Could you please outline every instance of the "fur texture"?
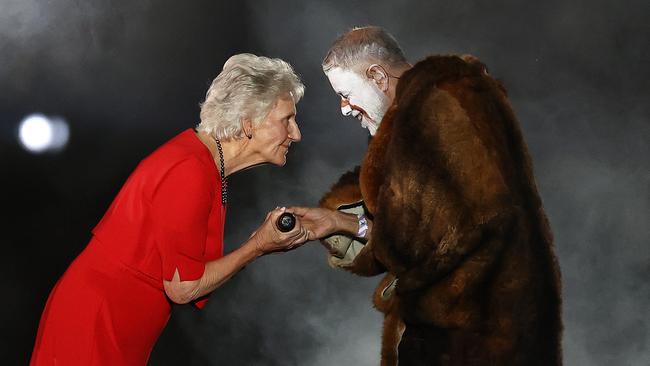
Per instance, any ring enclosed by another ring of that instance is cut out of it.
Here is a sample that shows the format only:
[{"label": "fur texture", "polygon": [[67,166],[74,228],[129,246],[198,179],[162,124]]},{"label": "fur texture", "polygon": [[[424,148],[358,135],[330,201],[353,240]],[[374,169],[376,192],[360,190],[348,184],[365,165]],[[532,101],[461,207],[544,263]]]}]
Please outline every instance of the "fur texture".
[{"label": "fur texture", "polygon": [[[484,65],[472,56],[434,56],[421,61],[401,77],[395,98],[369,148],[361,168],[346,174],[321,201],[322,206],[334,209],[343,204],[363,199],[374,223],[371,239],[347,270],[365,277],[388,272],[375,292],[374,304],[385,316],[381,365],[561,365],[560,276],[553,250],[551,233],[534,180],[531,161],[519,125],[502,86],[487,73]],[[399,280],[391,295],[386,298],[384,289],[395,277]]]}]

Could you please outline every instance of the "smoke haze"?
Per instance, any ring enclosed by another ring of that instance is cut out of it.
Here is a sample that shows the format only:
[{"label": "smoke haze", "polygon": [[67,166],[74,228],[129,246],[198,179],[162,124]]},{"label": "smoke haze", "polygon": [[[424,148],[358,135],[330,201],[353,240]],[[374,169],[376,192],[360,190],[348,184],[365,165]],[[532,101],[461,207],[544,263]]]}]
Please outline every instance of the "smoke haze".
[{"label": "smoke haze", "polygon": [[[268,211],[279,205],[313,205],[338,177],[362,161],[368,135],[354,119],[341,117],[338,102],[319,66],[322,58],[335,37],[352,27],[371,24],[385,27],[397,38],[411,62],[431,54],[470,53],[481,59],[506,86],[532,155],[539,189],[553,230],[563,278],[564,358],[566,365],[646,365],[650,363],[650,70],[650,4],[646,1],[502,1],[494,2],[400,1],[290,1],[192,2],[156,1],[0,0],[0,157],[4,243],[1,283],[5,292],[0,322],[2,326],[1,358],[8,364],[26,364],[30,355],[41,311],[52,285],[88,241],[91,230],[138,161],[170,137],[198,122],[198,103],[228,57],[240,51],[281,58],[291,63],[306,83],[306,95],[297,107],[303,141],[292,146],[285,168],[264,166],[239,173],[230,179],[230,203],[226,228],[226,251],[234,250],[260,224]],[[362,278],[328,268],[324,249],[314,241],[293,252],[265,257],[251,264],[215,293],[203,312],[178,305],[152,355],[150,365],[378,365],[382,316],[372,308],[371,295],[378,278]],[[20,149],[14,134],[21,117],[35,111],[63,116],[71,123],[70,145],[60,154],[30,155]]]}]

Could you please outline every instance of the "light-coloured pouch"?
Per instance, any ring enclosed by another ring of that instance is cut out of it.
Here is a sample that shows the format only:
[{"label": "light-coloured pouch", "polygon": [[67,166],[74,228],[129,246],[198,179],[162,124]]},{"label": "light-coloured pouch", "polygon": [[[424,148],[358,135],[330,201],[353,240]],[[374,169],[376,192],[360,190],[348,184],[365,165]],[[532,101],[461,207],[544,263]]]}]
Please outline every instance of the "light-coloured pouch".
[{"label": "light-coloured pouch", "polygon": [[[359,253],[363,248],[365,244],[353,237],[339,234],[335,234],[325,239],[324,240],[332,257],[330,263],[337,266],[343,266],[351,264]],[[340,211],[357,215],[365,213],[362,200],[351,204],[342,205],[337,208]]]}]

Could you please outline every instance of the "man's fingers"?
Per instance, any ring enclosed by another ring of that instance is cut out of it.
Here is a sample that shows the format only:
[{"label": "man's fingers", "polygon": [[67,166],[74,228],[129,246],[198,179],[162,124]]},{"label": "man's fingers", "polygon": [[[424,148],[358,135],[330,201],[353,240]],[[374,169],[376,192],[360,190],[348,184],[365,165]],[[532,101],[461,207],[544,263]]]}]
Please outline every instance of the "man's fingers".
[{"label": "man's fingers", "polygon": [[306,229],[302,226],[301,226],[297,236],[298,239],[300,239],[305,235],[306,231]]},{"label": "man's fingers", "polygon": [[308,240],[317,240],[319,238],[317,234],[314,232],[310,230],[308,230]]},{"label": "man's fingers", "polygon": [[290,246],[291,249],[299,247],[307,241],[309,237],[309,231],[305,230],[301,230],[300,236],[295,239]]},{"label": "man's fingers", "polygon": [[286,209],[286,211],[295,214],[293,215],[304,216],[308,213],[309,209],[310,208],[302,207],[290,207]]},{"label": "man's fingers", "polygon": [[305,227],[301,225],[299,224],[301,223],[296,223],[296,227],[291,231],[288,233],[292,233],[290,237],[292,241],[301,236],[305,229]]},{"label": "man's fingers", "polygon": [[305,242],[309,240],[311,231],[305,229],[304,237],[304,241],[302,242]]}]

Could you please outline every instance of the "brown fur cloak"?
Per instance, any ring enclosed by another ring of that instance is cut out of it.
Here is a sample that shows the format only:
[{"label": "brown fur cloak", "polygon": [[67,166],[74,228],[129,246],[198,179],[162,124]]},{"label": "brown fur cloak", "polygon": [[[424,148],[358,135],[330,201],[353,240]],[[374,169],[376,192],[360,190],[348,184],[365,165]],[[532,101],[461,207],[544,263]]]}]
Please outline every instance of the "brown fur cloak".
[{"label": "brown fur cloak", "polygon": [[[346,174],[321,201],[321,206],[333,209],[362,199],[374,225],[371,237],[351,264],[329,261],[358,275],[371,276],[387,272],[375,293],[374,304],[385,316],[381,365],[557,365],[561,364],[560,282],[558,265],[553,252],[552,237],[533,176],[531,160],[518,123],[502,86],[486,73],[485,66],[471,56],[434,56],[421,61],[403,75],[397,87],[396,97],[370,144],[361,168]],[[395,288],[388,285],[398,278]]]}]

